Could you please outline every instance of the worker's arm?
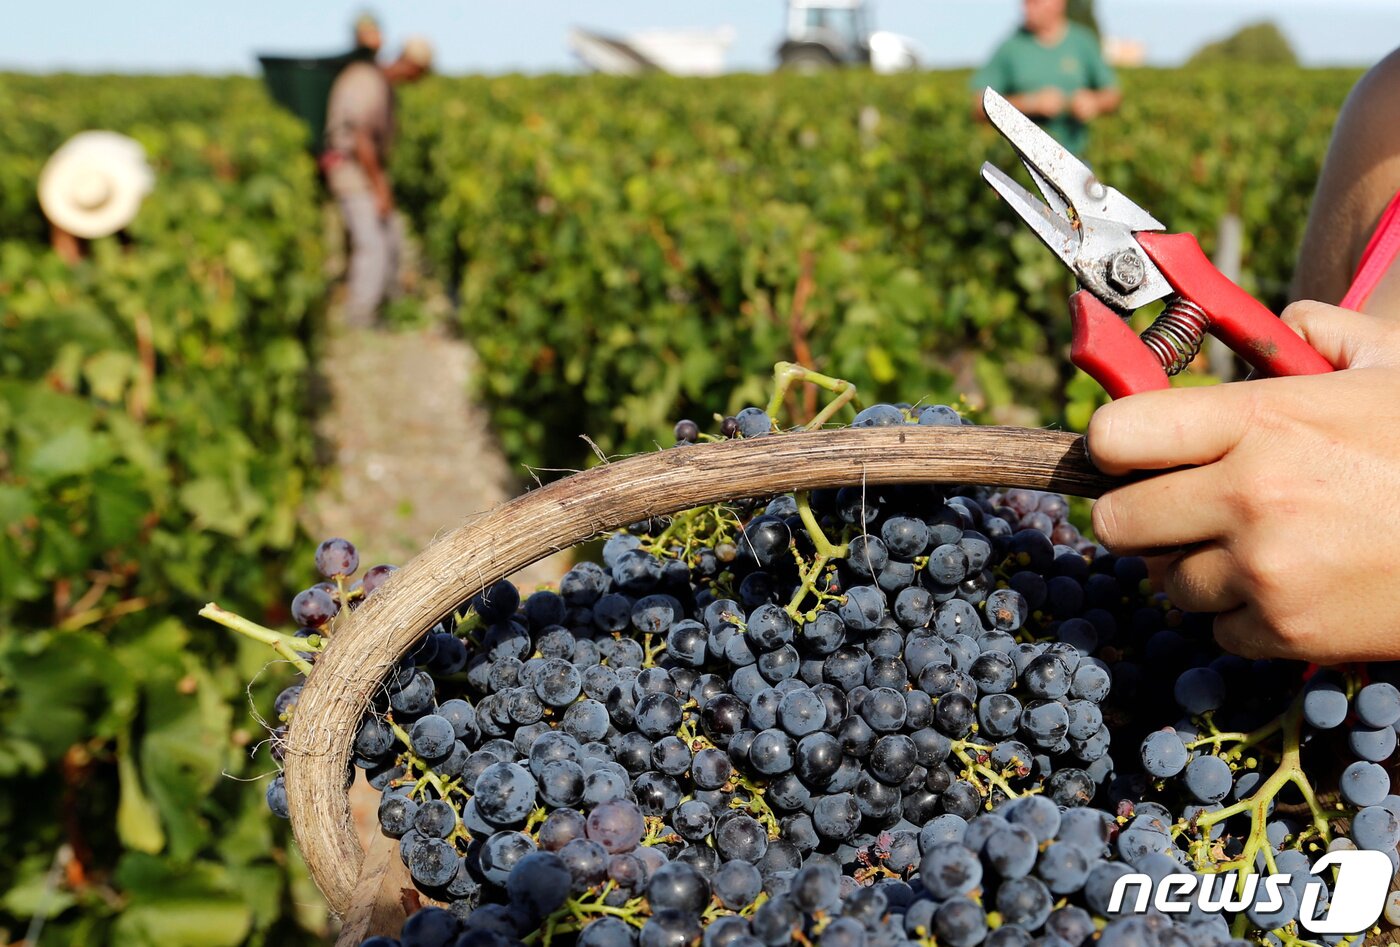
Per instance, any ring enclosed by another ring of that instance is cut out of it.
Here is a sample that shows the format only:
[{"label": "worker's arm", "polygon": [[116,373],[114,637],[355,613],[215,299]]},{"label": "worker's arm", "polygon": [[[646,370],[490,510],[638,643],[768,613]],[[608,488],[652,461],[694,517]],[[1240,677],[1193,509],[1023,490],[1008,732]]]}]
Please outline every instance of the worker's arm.
[{"label": "worker's arm", "polygon": [[381,216],[388,216],[393,207],[392,193],[384,170],[380,162],[377,150],[370,134],[362,129],[356,129],[354,138],[355,160],[364,171],[368,179]]},{"label": "worker's arm", "polygon": [[[1367,315],[1316,302],[1295,302],[1282,318],[1339,370],[1329,374],[1138,394],[1099,409],[1090,425],[1087,446],[1096,463],[1107,472],[1156,471],[1157,475],[1111,491],[1094,508],[1094,525],[1099,539],[1118,551],[1157,552],[1155,570],[1175,604],[1186,609],[1216,612],[1215,635],[1225,647],[1249,656],[1284,656],[1320,663],[1400,657],[1400,599],[1393,594],[1400,567],[1380,553],[1400,528],[1400,439],[1390,436],[1400,395],[1400,267],[1393,265],[1367,303]],[[1350,94],[1335,129],[1307,228],[1295,281],[1295,294],[1335,302],[1344,295],[1379,216],[1400,187],[1400,131],[1390,119],[1400,107],[1400,51],[1373,68]]]},{"label": "worker's arm", "polygon": [[72,234],[56,225],[50,223],[51,247],[63,262],[71,266],[75,265],[82,260],[82,247],[78,238]]},{"label": "worker's arm", "polygon": [[[1400,598],[1394,593],[1400,566],[1387,552],[1400,528],[1400,439],[1393,435],[1400,396],[1400,268],[1393,265],[1362,315],[1319,302],[1295,302],[1282,318],[1337,369],[1333,373],[1142,393],[1116,401],[1096,411],[1086,435],[1089,453],[1104,472],[1153,471],[1157,475],[1114,489],[1097,502],[1093,514],[1096,537],[1114,551],[1154,554],[1155,572],[1177,607],[1215,613],[1215,637],[1227,648],[1250,657],[1288,657],[1322,664],[1400,658]],[[1335,131],[1307,230],[1297,277],[1297,292],[1333,301],[1342,297],[1379,214],[1400,186],[1400,131],[1392,120],[1400,101],[1399,52],[1375,67],[1350,95]]]},{"label": "worker's arm", "polygon": [[[1321,173],[1301,246],[1293,287],[1293,298],[1338,302],[1347,291],[1366,246],[1382,212],[1400,188],[1400,124],[1393,120],[1400,111],[1400,50],[1395,51],[1370,70],[1354,87],[1341,111]],[[1400,287],[1393,271],[1372,296],[1366,309],[1377,314],[1400,316]]]}]

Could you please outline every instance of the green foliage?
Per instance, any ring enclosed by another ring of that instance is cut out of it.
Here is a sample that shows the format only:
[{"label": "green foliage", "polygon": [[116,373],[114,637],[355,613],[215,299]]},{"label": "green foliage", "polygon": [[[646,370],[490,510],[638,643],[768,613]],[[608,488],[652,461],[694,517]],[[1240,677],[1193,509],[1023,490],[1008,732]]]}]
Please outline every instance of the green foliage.
[{"label": "green foliage", "polygon": [[[301,942],[309,938],[288,910],[294,878],[280,849],[286,832],[266,814],[253,779],[273,768],[265,752],[249,758],[246,681],[258,677],[265,656],[202,627],[194,612],[212,597],[252,610],[286,598],[287,557],[307,545],[296,519],[314,457],[308,394],[309,344],[325,298],[317,181],[298,122],[274,109],[251,80],[77,78],[0,76],[0,112],[6,148],[0,162],[0,529],[0,838],[0,943],[18,938],[33,914],[49,915],[43,944],[221,945]],[[133,134],[147,148],[159,182],[123,243],[115,238],[95,241],[90,257],[71,271],[50,252],[33,185],[43,161],[69,134],[92,126]],[[60,850],[75,859],[66,876],[83,882],[52,891],[50,871]],[[254,688],[260,710],[268,712],[270,682]]]},{"label": "green foliage", "polygon": [[[733,76],[716,79],[572,77],[438,79],[407,91],[400,114],[402,134],[395,167],[402,204],[414,215],[431,259],[459,285],[461,327],[482,358],[479,382],[511,459],[543,467],[578,467],[590,462],[585,433],[609,453],[650,449],[676,418],[757,403],[773,360],[794,357],[790,315],[799,282],[811,289],[800,319],[819,370],[855,381],[866,398],[947,400],[969,391],[997,417],[1022,423],[1084,422],[1099,393],[1068,369],[1067,273],[979,179],[982,160],[1019,168],[1012,150],[992,129],[972,124],[962,72],[884,76],[845,72],[820,76]],[[1355,72],[1128,71],[1122,112],[1095,124],[1089,157],[1105,178],[1176,229],[1197,233],[1210,253],[1221,215],[1232,210],[1245,220],[1244,286],[1280,307],[1331,125]]]},{"label": "green foliage", "polygon": [[1287,38],[1278,26],[1271,21],[1262,21],[1243,27],[1228,37],[1207,44],[1192,55],[1188,63],[1193,66],[1248,65],[1296,66],[1298,61],[1296,54]]}]

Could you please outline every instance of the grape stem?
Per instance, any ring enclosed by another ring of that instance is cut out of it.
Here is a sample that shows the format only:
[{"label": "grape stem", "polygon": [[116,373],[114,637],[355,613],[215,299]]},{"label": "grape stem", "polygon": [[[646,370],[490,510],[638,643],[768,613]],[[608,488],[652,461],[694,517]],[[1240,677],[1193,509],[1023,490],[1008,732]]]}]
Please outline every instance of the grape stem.
[{"label": "grape stem", "polygon": [[742,776],[733,783],[748,793],[749,799],[734,798],[730,804],[731,808],[748,811],[766,830],[770,839],[777,839],[781,833],[780,826],[777,817],[764,798],[764,788],[756,785],[747,778]]},{"label": "grape stem", "polygon": [[[417,768],[422,770],[422,778],[437,791],[439,798],[449,802],[448,796],[456,787],[456,780],[446,781],[412,751],[412,744],[408,733],[390,717],[386,717],[386,722],[395,736],[407,749],[404,755],[409,769]],[[415,789],[415,793],[421,793],[421,783]]]},{"label": "grape stem", "polygon": [[1300,755],[1300,738],[1302,723],[1302,699],[1301,694],[1277,722],[1283,733],[1283,749],[1278,769],[1248,798],[1216,811],[1201,813],[1196,820],[1196,826],[1207,829],[1216,823],[1249,811],[1253,823],[1249,842],[1241,859],[1252,864],[1259,842],[1264,838],[1268,804],[1273,801],[1284,786],[1291,783],[1297,787],[1308,803],[1316,830],[1324,841],[1330,841],[1330,832],[1326,815],[1318,803],[1312,787],[1301,766]]},{"label": "grape stem", "polygon": [[789,616],[795,622],[800,622],[802,617],[801,605],[809,592],[815,592],[814,579],[829,560],[825,557],[819,555],[814,558],[810,564],[805,564],[799,552],[794,548],[793,553],[798,562],[799,584],[794,591],[785,610]]},{"label": "grape stem", "polygon": [[[1262,851],[1267,870],[1277,872],[1272,849],[1267,837],[1267,823],[1270,804],[1284,787],[1290,783],[1297,787],[1309,805],[1315,829],[1324,843],[1330,839],[1327,817],[1318,804],[1312,787],[1301,765],[1302,693],[1276,722],[1274,730],[1283,732],[1283,747],[1278,768],[1247,798],[1216,811],[1200,813],[1195,820],[1195,825],[1204,831],[1208,839],[1210,826],[1248,812],[1250,819],[1250,829],[1239,857],[1231,862],[1198,865],[1201,870],[1214,873],[1238,869],[1237,889],[1242,895],[1248,875],[1256,870],[1257,861]],[[1248,917],[1242,913],[1236,918],[1232,929],[1235,937],[1241,937],[1247,931]]]},{"label": "grape stem", "polygon": [[1227,742],[1237,742],[1238,745],[1232,747],[1222,755],[1222,758],[1237,758],[1247,749],[1258,744],[1278,732],[1283,724],[1283,718],[1279,717],[1250,733],[1232,732],[1219,732],[1202,737],[1187,744],[1187,749],[1195,749],[1201,746],[1210,745],[1218,746]]},{"label": "grape stem", "polygon": [[693,700],[682,708],[688,711],[677,729],[677,735],[687,746],[694,755],[705,749],[718,749],[703,733],[696,730],[695,725],[696,716],[692,709],[697,705]]},{"label": "grape stem", "polygon": [[975,786],[979,777],[990,786],[1001,790],[1011,799],[1030,793],[1022,793],[1011,787],[1002,774],[988,766],[980,760],[969,755],[967,750],[971,749],[983,755],[991,749],[980,744],[967,741],[953,741],[952,751],[966,768],[964,774]]},{"label": "grape stem", "polygon": [[658,817],[648,815],[644,820],[647,830],[645,835],[640,844],[648,847],[663,843],[681,841],[680,836],[674,833],[668,833],[664,831],[665,825],[664,821]]},{"label": "grape stem", "polygon": [[644,636],[643,649],[644,647],[644,658],[643,667],[648,668],[656,666],[656,660],[658,655],[668,647],[665,638],[654,644],[652,643],[655,635],[647,632]]},{"label": "grape stem", "polygon": [[696,547],[705,546],[713,548],[722,542],[730,541],[732,529],[740,524],[738,519],[728,507],[721,503],[704,506],[674,514],[665,528],[655,538],[643,543],[643,548],[658,555],[664,553],[674,545],[680,545],[680,558],[694,566],[691,557]]},{"label": "grape stem", "polygon": [[210,601],[197,614],[255,641],[269,646],[281,657],[291,663],[304,675],[310,675],[313,666],[305,659],[297,652],[316,652],[322,650],[323,642],[319,635],[302,639],[268,628],[227,610]]},{"label": "grape stem", "polygon": [[788,392],[795,383],[806,382],[833,393],[835,397],[803,426],[803,430],[818,430],[842,408],[849,404],[859,405],[857,387],[850,381],[833,377],[791,362],[781,361],[774,364],[774,390],[765,412],[771,417],[775,417],[783,406]]},{"label": "grape stem", "polygon": [[[815,618],[816,610],[824,601],[839,600],[840,596],[826,593],[817,588],[817,581],[834,559],[846,558],[848,554],[848,544],[833,545],[822,529],[811,509],[809,492],[803,491],[795,494],[798,512],[813,542],[815,555],[809,564],[796,548],[792,548],[800,581],[784,611],[798,624]],[[804,614],[802,605],[809,594],[817,599],[816,607]]]},{"label": "grape stem", "polygon": [[544,947],[549,947],[555,934],[576,933],[593,921],[604,915],[616,916],[635,927],[641,928],[645,922],[641,916],[646,906],[643,897],[632,898],[620,907],[605,904],[604,900],[616,886],[610,881],[594,894],[566,899],[563,904],[546,918],[537,929],[521,939],[524,944],[540,943]]},{"label": "grape stem", "polygon": [[798,513],[812,540],[818,559],[846,558],[849,547],[845,544],[833,545],[825,534],[811,509],[809,492],[801,491],[795,495]]},{"label": "grape stem", "polygon": [[535,830],[544,822],[548,815],[548,810],[543,806],[537,806],[529,815],[522,831],[534,837],[536,836]]},{"label": "grape stem", "polygon": [[[345,577],[341,575],[335,575],[335,582],[338,592],[338,605],[340,606],[335,617],[339,617],[340,614],[348,614],[350,598],[345,585]],[[335,622],[333,617],[331,625]]]}]

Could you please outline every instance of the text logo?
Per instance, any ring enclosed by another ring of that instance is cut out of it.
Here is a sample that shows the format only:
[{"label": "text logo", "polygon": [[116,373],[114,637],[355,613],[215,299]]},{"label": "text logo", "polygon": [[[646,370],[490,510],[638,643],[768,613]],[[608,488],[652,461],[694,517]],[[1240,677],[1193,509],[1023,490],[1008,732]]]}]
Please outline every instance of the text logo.
[{"label": "text logo", "polygon": [[[1127,873],[1114,882],[1107,913],[1112,914],[1122,912],[1130,888],[1135,889],[1130,909],[1137,914],[1146,911],[1150,905],[1167,914],[1188,912],[1194,904],[1206,912],[1238,912],[1250,907],[1267,914],[1284,908],[1282,889],[1292,884],[1292,874],[1248,874],[1241,883],[1237,872],[1205,876],[1187,873],[1167,874],[1157,881],[1143,873]],[[1311,875],[1317,877],[1326,869],[1335,867],[1338,873],[1333,885],[1329,904],[1322,901],[1327,889],[1322,881],[1303,882],[1298,923],[1312,934],[1357,934],[1375,925],[1384,908],[1394,867],[1384,852],[1353,850],[1330,852],[1313,864]],[[1320,904],[1325,910],[1318,918]]]}]

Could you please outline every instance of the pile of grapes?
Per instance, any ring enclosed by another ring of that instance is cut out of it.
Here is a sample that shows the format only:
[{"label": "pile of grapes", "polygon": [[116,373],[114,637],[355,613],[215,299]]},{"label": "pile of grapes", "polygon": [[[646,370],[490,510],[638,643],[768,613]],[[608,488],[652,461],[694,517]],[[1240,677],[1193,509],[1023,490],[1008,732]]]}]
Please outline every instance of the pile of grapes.
[{"label": "pile of grapes", "polygon": [[[1323,916],[1328,898],[1306,898],[1311,862],[1331,849],[1362,847],[1398,857],[1400,807],[1383,764],[1395,751],[1400,705],[1393,666],[1330,670],[1225,655],[1211,639],[1209,616],[1183,614],[1149,589],[1143,560],[1117,557],[1079,534],[1064,498],[1025,489],[855,487],[733,502],[634,525],[607,538],[600,563],[580,562],[553,588],[522,594],[502,581],[466,603],[398,665],[354,738],[355,765],[382,795],[378,815],[423,896],[435,903],[410,917],[398,938],[373,937],[365,947],[490,947],[527,944],[617,947],[939,944],[943,947],[1196,947],[1245,941],[1283,946],[1360,940],[1309,934],[1304,906]],[[341,612],[376,592],[391,570],[379,565],[350,585],[359,562],[351,544],[335,538],[316,553],[325,582],[295,597],[296,635],[253,631],[307,671]],[[1114,890],[1122,875],[1196,874],[1215,911],[1187,894],[1180,913]],[[952,408],[878,404],[857,414],[856,426],[965,423]],[[776,435],[770,413],[754,407],[724,420],[719,438]],[[296,710],[299,684],[277,698],[274,757]],[[286,792],[279,775],[266,793],[272,810],[286,816]],[[1276,896],[1257,883],[1261,873],[1293,873]],[[714,439],[682,421],[679,442]]]}]

